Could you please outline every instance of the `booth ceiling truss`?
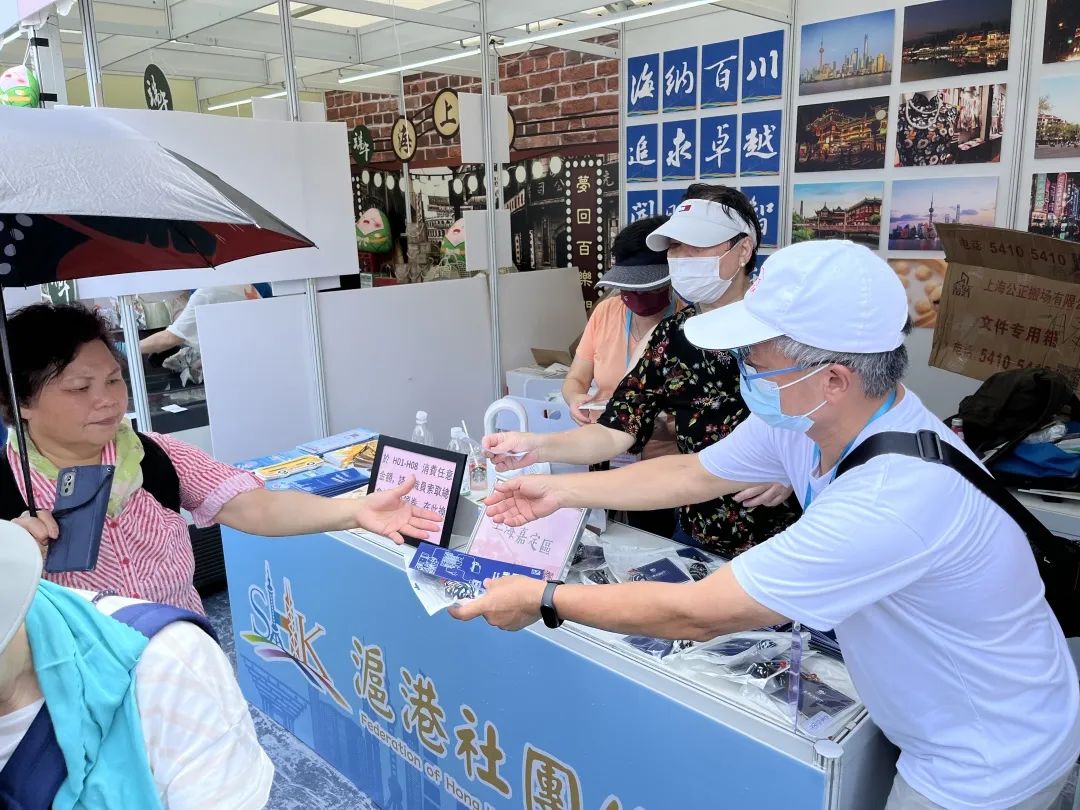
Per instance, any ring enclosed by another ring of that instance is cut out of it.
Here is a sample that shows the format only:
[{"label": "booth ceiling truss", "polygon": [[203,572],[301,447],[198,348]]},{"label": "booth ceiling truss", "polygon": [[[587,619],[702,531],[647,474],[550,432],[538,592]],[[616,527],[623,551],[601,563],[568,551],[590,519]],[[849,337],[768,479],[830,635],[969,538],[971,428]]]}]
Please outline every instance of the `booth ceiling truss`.
[{"label": "booth ceiling truss", "polygon": [[[263,0],[111,0],[94,4],[99,60],[103,72],[141,76],[147,65],[154,62],[170,77],[196,79],[200,102],[266,87],[279,88],[285,78],[278,7]],[[315,91],[347,89],[360,92],[398,93],[400,85],[396,72],[368,78],[364,74],[449,57],[480,48],[481,31],[479,3],[470,0],[332,0],[321,4],[291,3],[295,61],[300,89]],[[621,0],[583,9],[582,0],[544,0],[543,19],[536,19],[538,4],[521,0],[502,0],[488,4],[488,27],[496,42],[513,42],[551,28],[593,24],[609,15],[613,24],[543,40],[542,44],[614,58],[615,50],[592,40],[617,31],[617,19],[638,8],[682,5],[678,0]],[[60,21],[65,66],[69,80],[85,74],[78,6]],[[728,0],[681,13],[692,14],[735,8],[780,20],[790,19],[790,3],[783,0]],[[424,66],[425,71],[477,76],[482,72],[479,54]],[[0,50],[0,65],[21,62],[26,43],[16,38]],[[504,57],[535,46],[526,43],[498,49]]]}]

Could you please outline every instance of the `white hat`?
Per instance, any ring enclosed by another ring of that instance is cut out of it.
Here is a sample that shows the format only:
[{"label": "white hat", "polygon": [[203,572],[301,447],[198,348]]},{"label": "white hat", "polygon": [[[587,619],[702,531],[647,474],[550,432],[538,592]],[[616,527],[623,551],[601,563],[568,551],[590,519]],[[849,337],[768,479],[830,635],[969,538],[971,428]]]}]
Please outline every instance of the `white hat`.
[{"label": "white hat", "polygon": [[36,593],[42,570],[42,556],[40,546],[24,528],[7,521],[0,521],[0,569],[3,573],[0,582],[0,654],[4,651],[22,624]]},{"label": "white hat", "polygon": [[722,350],[757,344],[784,335],[807,346],[837,352],[870,354],[896,350],[904,341],[903,331],[908,318],[908,302],[904,288],[889,265],[869,249],[846,240],[809,241],[783,248],[768,258],[743,300],[689,319],[684,326],[686,337],[694,344],[705,349]]},{"label": "white hat", "polygon": [[698,248],[706,248],[719,245],[732,239],[740,233],[746,233],[757,243],[757,229],[737,212],[716,201],[697,199],[686,199],[677,205],[670,219],[647,237],[646,242],[649,249],[656,251],[667,250],[671,240]]}]

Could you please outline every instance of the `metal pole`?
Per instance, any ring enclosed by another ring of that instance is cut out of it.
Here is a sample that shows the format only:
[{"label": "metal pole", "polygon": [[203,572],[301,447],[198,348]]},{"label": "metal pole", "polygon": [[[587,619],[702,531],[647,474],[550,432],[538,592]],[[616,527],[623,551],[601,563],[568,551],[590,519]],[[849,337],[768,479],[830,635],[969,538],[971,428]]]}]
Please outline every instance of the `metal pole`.
[{"label": "metal pole", "polygon": [[8,338],[8,324],[6,306],[3,295],[3,286],[0,284],[0,350],[6,373],[9,398],[13,414],[13,425],[19,445],[20,465],[24,481],[28,511],[32,517],[37,517],[37,510],[34,498],[27,441],[16,388]]},{"label": "metal pole", "polygon": [[796,140],[795,123],[797,112],[798,90],[798,71],[794,68],[795,38],[799,29],[796,23],[799,5],[799,0],[791,0],[791,19],[786,28],[785,63],[788,67],[787,72],[785,94],[786,98],[782,108],[782,122],[781,129],[789,144],[789,150],[781,149],[780,162],[781,197],[781,208],[778,222],[780,231],[777,235],[777,248],[790,244],[793,225],[794,186],[793,179],[795,147]]},{"label": "metal pole", "polygon": [[[503,208],[505,203],[501,177],[503,168],[502,164],[495,162],[493,169],[493,176],[497,191],[495,198],[495,208],[499,209]],[[493,65],[488,69],[491,70],[492,94],[499,95],[500,91],[499,60],[499,56],[497,50],[492,46],[491,60]],[[506,122],[503,122],[504,127]]]},{"label": "metal pole", "polygon": [[[120,295],[119,300],[121,326],[123,331],[129,377],[129,383],[138,426],[141,431],[152,430],[151,418],[141,353],[139,349],[140,338],[133,297],[129,295]],[[98,56],[96,30],[92,0],[80,0],[80,17],[82,26],[85,63],[90,106],[96,108],[103,106],[100,65]]]},{"label": "metal pole", "polygon": [[[324,436],[330,434],[329,414],[325,388],[325,374],[320,324],[317,279],[307,278],[305,282],[308,328],[315,386],[316,425],[319,435]],[[300,121],[300,106],[299,89],[295,64],[290,5],[288,0],[278,0],[279,18],[281,22],[282,46],[282,57],[284,65],[284,81],[290,119],[293,123]]]},{"label": "metal pole", "polygon": [[[413,224],[413,220],[411,207],[412,203],[412,193],[411,178],[408,163],[404,161],[402,163],[402,189],[405,199],[405,220],[407,226]],[[399,107],[400,115],[407,118],[407,112],[405,90],[405,79],[403,73],[399,73]]]},{"label": "metal pole", "polygon": [[120,319],[124,340],[129,376],[129,384],[134,406],[137,424],[140,431],[145,432],[152,430],[151,417],[142,357],[139,347],[140,340],[139,329],[134,303],[134,296],[123,295],[119,297]]},{"label": "metal pole", "polygon": [[[481,39],[483,46],[481,65],[482,142],[485,164],[488,249],[490,308],[492,326],[491,343],[493,367],[493,392],[495,400],[503,396],[500,323],[499,315],[497,242],[495,208],[496,190],[499,180],[494,174],[493,133],[491,110],[491,76],[489,52],[490,44],[487,22],[487,0],[482,0],[479,4],[480,13]],[[500,126],[505,126],[505,122],[500,122]]]},{"label": "metal pole", "polygon": [[84,55],[89,96],[90,106],[94,108],[104,106],[101,85],[101,74],[97,48],[96,28],[94,16],[93,0],[80,0],[79,4],[80,18],[82,27]]},{"label": "metal pole", "polygon": [[[30,29],[31,41],[33,45],[31,49],[34,67],[43,91],[56,94],[56,104],[67,105],[66,80],[63,62],[61,36],[55,15],[50,15],[40,27]],[[48,102],[50,106],[54,103]]]},{"label": "metal pole", "polygon": [[[619,175],[619,223],[621,228],[628,224],[631,213],[628,206],[627,197],[628,186],[627,181],[626,158],[627,153],[626,130],[627,117],[619,114],[618,136],[619,158],[617,163]],[[618,40],[619,62],[619,91],[622,97],[628,97],[629,80],[626,47],[626,24],[622,22],[619,26]],[[620,99],[620,110],[622,102]]]},{"label": "metal pole", "polygon": [[[1027,112],[1032,69],[1032,56],[1034,52],[1032,33],[1036,31],[1036,3],[1028,3],[1027,10],[1026,29],[1030,34],[1021,39],[1021,54],[1018,80],[1014,84],[1015,92],[1010,88],[1009,95],[1013,96],[1009,101],[1013,114],[1012,129],[1017,133],[1014,144],[1021,145],[1027,143],[1026,139],[1028,119]],[[1027,230],[1028,222],[1017,221],[1020,211],[1026,211],[1021,202],[1030,192],[1030,188],[1025,188],[1025,179],[1032,177],[1022,170],[1031,154],[1024,154],[1018,145],[1014,150],[1010,168],[1010,189],[1011,193],[1008,208],[1008,218],[1003,227]]]}]

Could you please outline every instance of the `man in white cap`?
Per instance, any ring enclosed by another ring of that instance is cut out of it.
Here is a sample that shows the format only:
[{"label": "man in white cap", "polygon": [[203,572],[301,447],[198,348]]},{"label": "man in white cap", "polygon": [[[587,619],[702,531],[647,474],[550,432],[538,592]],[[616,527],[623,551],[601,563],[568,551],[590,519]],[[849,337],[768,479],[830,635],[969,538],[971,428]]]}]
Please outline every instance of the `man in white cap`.
[{"label": "man in white cap", "polygon": [[516,526],[562,507],[658,508],[727,495],[755,482],[782,481],[792,484],[806,511],[794,525],[700,582],[684,585],[641,583],[605,586],[560,585],[517,577],[495,580],[483,597],[451,610],[461,620],[482,616],[503,629],[519,629],[542,617],[550,627],[569,620],[626,634],[700,639],[792,621],[836,633],[858,693],[881,730],[902,750],[888,808],[1016,808],[1045,810],[1060,792],[1080,750],[1080,700],[1076,673],[1058,622],[1044,598],[1044,588],[1025,535],[1018,525],[955,470],[904,455],[880,455],[834,479],[838,463],[863,440],[876,433],[928,431],[974,460],[972,453],[900,383],[908,362],[903,338],[910,327],[905,293],[888,264],[867,249],[842,240],[796,244],[774,253],[743,301],[692,319],[685,328],[691,341],[710,350],[735,350],[740,363],[742,392],[753,415],[729,436],[694,456],[664,457],[612,472],[519,478],[498,485],[487,510],[497,519]]},{"label": "man in white cap", "polygon": [[42,558],[38,543],[20,526],[0,520],[0,808],[43,810],[50,808],[106,808],[110,810],[185,809],[219,807],[256,809],[266,805],[274,769],[259,745],[246,704],[235,681],[230,664],[213,639],[197,625],[202,616],[172,621],[182,610],[114,597],[97,598],[41,580]]}]

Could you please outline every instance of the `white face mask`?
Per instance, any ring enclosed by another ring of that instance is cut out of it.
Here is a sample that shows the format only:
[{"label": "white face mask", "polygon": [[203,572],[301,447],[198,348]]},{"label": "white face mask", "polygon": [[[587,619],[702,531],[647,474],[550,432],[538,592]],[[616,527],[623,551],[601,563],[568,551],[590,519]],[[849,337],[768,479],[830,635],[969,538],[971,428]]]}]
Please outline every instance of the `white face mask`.
[{"label": "white face mask", "polygon": [[728,291],[733,279],[724,279],[720,277],[720,262],[735,246],[720,256],[700,257],[668,257],[668,263],[671,285],[675,292],[687,302],[695,304],[711,304],[716,302]]}]

